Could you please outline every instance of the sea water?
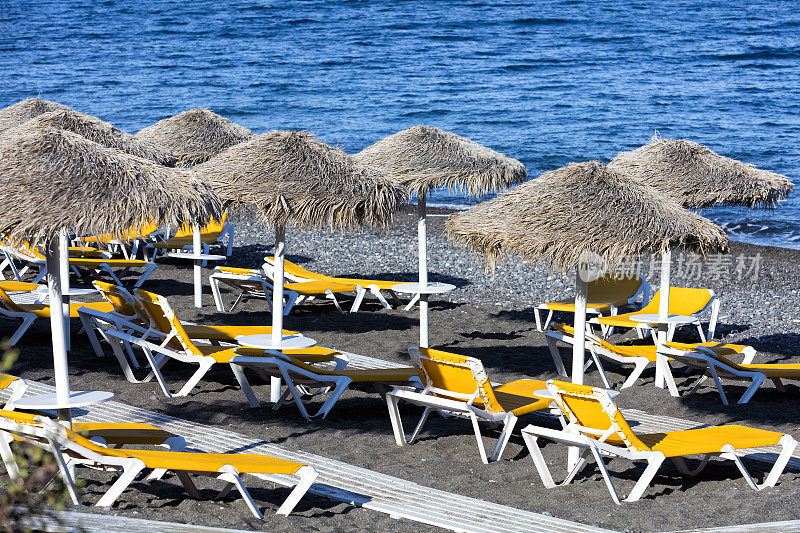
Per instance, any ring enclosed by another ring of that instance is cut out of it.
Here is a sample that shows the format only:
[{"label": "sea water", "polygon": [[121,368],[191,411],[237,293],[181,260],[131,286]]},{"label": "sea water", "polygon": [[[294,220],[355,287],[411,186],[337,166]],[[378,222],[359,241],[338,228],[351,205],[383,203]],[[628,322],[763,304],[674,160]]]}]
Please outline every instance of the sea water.
[{"label": "sea water", "polygon": [[[352,153],[391,133],[422,123],[451,130],[523,161],[531,177],[573,161],[604,160],[648,142],[652,134],[698,141],[720,153],[800,179],[800,1],[570,1],[540,0],[528,2],[342,0],[298,2],[193,0],[101,1],[0,0],[0,107],[37,95],[101,117],[130,132],[191,107],[207,107],[259,133],[271,129],[306,129]],[[734,239],[800,249],[800,191],[772,213],[720,208],[703,213],[723,225]],[[480,200],[440,192],[433,201],[464,207]]]}]

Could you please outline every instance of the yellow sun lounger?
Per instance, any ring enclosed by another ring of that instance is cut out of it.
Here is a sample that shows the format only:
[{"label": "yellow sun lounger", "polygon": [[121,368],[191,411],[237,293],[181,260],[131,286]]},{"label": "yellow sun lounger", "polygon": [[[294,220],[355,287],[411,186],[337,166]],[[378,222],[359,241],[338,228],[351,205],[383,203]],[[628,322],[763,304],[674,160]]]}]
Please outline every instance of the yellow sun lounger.
[{"label": "yellow sun lounger", "polygon": [[[168,470],[174,472],[192,497],[200,499],[201,495],[190,478],[190,474],[216,478],[226,482],[226,487],[221,491],[220,496],[227,494],[234,487],[238,490],[252,514],[260,519],[264,517],[240,477],[245,474],[274,481],[273,475],[288,475],[299,479],[291,493],[276,512],[288,516],[318,476],[312,466],[260,454],[226,453],[195,453],[172,451],[108,448],[81,435],[52,420],[22,413],[0,411],[0,430],[18,438],[37,445],[54,454],[74,503],[81,504],[72,473],[72,467],[80,465],[107,470],[117,471],[119,475],[96,505],[100,507],[110,507],[143,470],[153,470],[159,478],[162,471]],[[5,439],[0,439],[4,456],[10,455],[10,449]],[[152,473],[145,481],[153,479]]]},{"label": "yellow sun lounger", "polygon": [[[94,236],[81,237],[82,242],[95,243],[105,246],[111,250],[117,252],[121,251],[125,259],[135,259],[137,255],[140,244],[147,241],[160,228],[160,224],[150,223],[137,230],[130,229],[121,235],[110,234],[105,234]],[[127,250],[130,245],[130,252]]]},{"label": "yellow sun lounger", "polygon": [[[400,281],[392,281],[363,278],[347,278],[326,276],[315,272],[310,271],[288,260],[284,260],[285,273],[288,278],[298,282],[313,280],[346,284],[355,285],[362,288],[361,296],[362,300],[367,290],[381,303],[384,308],[391,308],[391,306],[381,292],[386,291],[398,306],[402,303],[393,289],[393,286],[404,282]],[[274,258],[270,256],[264,257],[265,263],[264,269],[267,271],[274,265]]]},{"label": "yellow sun lounger", "polygon": [[719,350],[717,345],[701,345],[687,349],[670,343],[666,352],[672,358],[704,372],[688,393],[694,394],[709,376],[713,378],[717,389],[724,405],[728,405],[728,400],[722,386],[722,379],[738,380],[751,382],[745,392],[737,403],[744,404],[750,400],[765,380],[770,379],[781,392],[786,390],[781,380],[800,380],[800,363],[752,363],[752,357],[740,363],[735,362],[729,359],[730,354]]},{"label": "yellow sun lounger", "polygon": [[[546,388],[543,381],[532,379],[518,380],[495,387],[491,384],[480,360],[470,357],[432,349],[412,346],[408,353],[424,375],[424,389],[420,392],[398,388],[387,394],[386,398],[396,443],[400,446],[414,442],[431,412],[438,412],[469,419],[472,423],[482,463],[499,460],[515,426],[518,416],[549,408],[550,400],[534,396],[534,392]],[[422,416],[410,438],[406,441],[398,405],[401,400],[424,407]],[[479,426],[480,421],[503,424],[503,430],[490,456],[487,456]]]},{"label": "yellow sun lounger", "polygon": [[[209,278],[214,298],[218,311],[225,312],[219,285],[224,284],[240,292],[228,312],[232,312],[241,301],[251,298],[270,299],[270,292],[273,288],[271,274],[265,275],[265,271],[252,269],[218,266]],[[338,311],[344,313],[336,295],[353,292],[357,294],[349,313],[358,312],[363,294],[363,288],[355,285],[328,281],[313,280],[301,282],[290,282],[284,284],[284,296],[287,300],[284,306],[283,314],[288,315],[295,305],[321,297],[331,300]]]},{"label": "yellow sun lounger", "polygon": [[[702,342],[713,339],[718,318],[720,303],[713,290],[696,288],[670,287],[669,314],[686,316],[693,318],[692,324],[696,326]],[[642,332],[649,330],[655,338],[655,323],[645,323],[632,320],[630,316],[648,314],[659,315],[660,290],[641,310],[612,316],[591,318],[587,323],[600,325],[604,338],[613,333],[614,327],[635,328],[642,339]],[[708,331],[704,332],[701,323],[701,319],[706,313],[710,313]],[[672,340],[675,328],[675,324],[671,324],[668,331],[668,340]]]},{"label": "yellow sun lounger", "polygon": [[[97,274],[104,272],[110,276],[116,284],[122,284],[113,269],[122,269],[126,271],[132,269],[144,269],[144,271],[134,284],[134,287],[140,287],[156,267],[156,263],[132,259],[124,259],[77,257],[70,257],[69,265],[78,276],[77,268],[82,268],[91,270]],[[23,281],[22,276],[25,272],[17,269],[14,263],[14,258],[38,267],[39,271],[33,281],[35,283],[41,281],[47,273],[46,260],[44,254],[23,242],[22,246],[7,244],[1,247],[11,268],[17,281]]]},{"label": "yellow sun lounger", "polygon": [[[647,462],[646,468],[624,501],[631,502],[640,498],[666,458],[670,458],[682,473],[692,475],[699,473],[706,465],[711,455],[733,460],[749,486],[756,491],[774,486],[797,446],[795,439],[788,434],[736,425],[727,425],[661,433],[638,434],[633,431],[606,390],[582,385],[550,380],[547,386],[567,425],[562,429],[557,430],[530,425],[521,431],[544,486],[551,489],[556,486],[538,443],[539,437],[581,448],[580,458],[561,485],[569,483],[587,463],[587,455],[591,454],[599,469],[615,503],[620,504],[621,500],[605,464],[603,457],[619,458]],[[736,450],[771,446],[780,445],[782,450],[763,483],[759,486],[745,468]],[[683,457],[702,454],[703,458],[696,470],[690,471]]]},{"label": "yellow sun lounger", "polygon": [[[34,284],[29,284],[12,281],[0,281],[0,316],[8,318],[21,320],[22,323],[10,338],[9,343],[13,346],[31,326],[37,318],[50,318],[50,306],[45,304],[26,304],[16,303],[6,291],[18,291],[22,286],[32,285],[35,289],[41,286]],[[70,304],[70,318],[79,318],[78,310],[83,307],[94,309],[98,311],[112,311],[112,305],[104,302],[95,303],[78,303]]]},{"label": "yellow sun lounger", "polygon": [[[603,314],[617,315],[619,308],[625,306],[634,304],[641,297],[643,306],[648,303],[650,287],[641,277],[637,276],[618,278],[613,275],[606,275],[588,283],[587,314],[605,315]],[[574,313],[574,297],[557,301],[540,304],[534,311],[538,331],[546,331],[555,311]],[[543,323],[541,314],[545,310],[548,313]]]},{"label": "yellow sun lounger", "polygon": [[[640,378],[645,369],[656,364],[657,358],[657,345],[616,345],[587,332],[585,348],[590,354],[591,358],[586,363],[586,370],[593,362],[599,371],[601,379],[607,388],[611,388],[602,363],[601,358],[625,365],[635,365],[633,370],[621,387],[623,389],[630,387]],[[666,344],[671,348],[680,352],[692,351],[702,347],[724,356],[743,356],[743,362],[748,363],[752,360],[756,352],[751,346],[711,342],[693,344],[672,342]],[[555,330],[546,333],[546,339],[558,373],[562,376],[568,377],[565,367],[557,346],[558,341],[571,345],[574,343],[574,327],[558,324],[552,324]],[[671,371],[668,365],[665,375],[668,387],[674,397],[678,394]]]},{"label": "yellow sun lounger", "polygon": [[[204,254],[208,254],[210,250],[210,246],[220,245],[224,248],[226,257],[230,257],[233,250],[234,228],[232,224],[226,222],[227,213],[223,213],[221,221],[213,220],[200,230],[200,239]],[[191,227],[183,227],[172,236],[162,241],[148,243],[145,247],[145,254],[148,250],[153,251],[150,260],[155,259],[156,253],[160,250],[180,250],[193,247],[193,231]]]}]

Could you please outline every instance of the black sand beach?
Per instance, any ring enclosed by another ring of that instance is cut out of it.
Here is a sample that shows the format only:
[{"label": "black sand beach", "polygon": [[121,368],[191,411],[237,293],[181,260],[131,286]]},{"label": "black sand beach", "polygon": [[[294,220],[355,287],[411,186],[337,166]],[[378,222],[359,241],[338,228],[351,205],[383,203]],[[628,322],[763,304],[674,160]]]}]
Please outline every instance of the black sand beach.
[{"label": "black sand beach", "polygon": [[[276,412],[268,402],[269,385],[252,374],[251,381],[264,406],[251,410],[227,367],[214,368],[189,397],[168,400],[154,383],[132,384],[125,381],[113,356],[96,358],[74,320],[70,370],[72,388],[112,391],[118,401],[246,434],[293,449],[303,450],[441,489],[562,518],[618,530],[661,531],[800,518],[800,474],[785,472],[777,486],[757,493],[749,489],[732,462],[714,462],[696,478],[685,477],[666,463],[640,502],[614,506],[597,469],[590,468],[571,485],[550,490],[543,487],[517,431],[500,462],[482,465],[468,421],[431,417],[419,442],[401,449],[394,444],[385,403],[374,392],[348,391],[324,421],[305,422],[291,404]],[[431,304],[431,346],[481,358],[493,381],[501,382],[527,377],[542,379],[557,377],[542,333],[536,331],[532,310],[540,302],[571,295],[573,276],[553,274],[513,259],[487,274],[482,260],[449,244],[440,233],[447,213],[434,210],[429,219],[431,279],[456,284],[459,289]],[[712,287],[722,300],[718,338],[756,347],[760,362],[793,362],[800,354],[800,251],[732,243],[731,254],[701,265],[699,275],[691,258],[676,254],[672,286]],[[111,510],[81,509],[143,518],[247,529],[294,531],[368,530],[417,531],[428,527],[313,496],[304,497],[294,514],[286,519],[271,514],[288,491],[263,482],[253,495],[267,510],[266,521],[255,520],[235,494],[219,502],[191,500],[173,476],[152,485],[134,484]],[[327,274],[376,277],[412,281],[416,275],[416,220],[408,209],[388,232],[336,233],[287,229],[287,252],[290,260]],[[303,332],[321,345],[395,361],[408,362],[407,348],[418,342],[418,311],[384,310],[374,299],[367,298],[358,314],[340,314],[327,302],[301,305],[286,319],[285,328]],[[748,405],[723,407],[714,388],[708,385],[692,396],[676,398],[653,386],[652,370],[636,387],[625,390],[618,400],[620,406],[712,424],[735,423],[787,432],[800,439],[800,388],[791,382],[784,394],[767,382]],[[233,314],[217,313],[206,283],[203,308],[197,311],[192,304],[191,268],[164,260],[143,288],[167,296],[182,320],[204,324],[270,324],[266,301],[247,301]],[[49,324],[39,320],[18,345],[20,356],[11,373],[53,385]],[[258,267],[272,243],[271,232],[245,213],[236,217],[236,249],[230,266]],[[106,475],[92,476],[86,486],[86,501],[95,501],[103,492]],[[563,447],[548,444],[544,453],[558,475],[565,456]],[[177,386],[191,370],[173,362],[165,368],[167,379]],[[637,469],[619,475],[619,487],[626,493],[641,470]],[[407,431],[413,426],[420,411],[401,406]],[[606,370],[617,387],[627,375],[609,363]],[[18,322],[1,321],[0,337],[11,336]],[[726,381],[729,397],[738,399],[745,387]],[[645,261],[642,274],[655,287],[659,281]],[[678,333],[675,340],[695,341],[697,333],[689,329]],[[684,392],[693,377],[677,372],[678,387]],[[630,463],[615,460],[610,467],[618,472],[630,469]],[[587,384],[601,385],[597,371],[588,371]],[[635,334],[616,335],[612,341],[633,341]],[[487,443],[493,443],[497,432],[486,430]],[[210,483],[200,483],[207,496],[213,494]],[[518,428],[540,419],[521,418]],[[761,466],[749,462],[750,468],[760,472]]]}]

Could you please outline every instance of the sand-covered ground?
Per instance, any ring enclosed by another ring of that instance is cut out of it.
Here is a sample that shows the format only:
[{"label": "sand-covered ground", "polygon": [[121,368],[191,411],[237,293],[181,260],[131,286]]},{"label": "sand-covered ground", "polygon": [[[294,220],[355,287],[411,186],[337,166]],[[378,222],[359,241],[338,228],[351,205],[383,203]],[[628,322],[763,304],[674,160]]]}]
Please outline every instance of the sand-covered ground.
[{"label": "sand-covered ground", "polygon": [[[749,489],[732,463],[714,462],[698,477],[688,478],[666,463],[640,502],[614,506],[596,469],[590,468],[573,484],[548,491],[542,486],[519,434],[513,436],[501,462],[481,464],[468,421],[432,417],[417,444],[401,448],[395,446],[385,403],[374,392],[348,391],[324,421],[306,422],[292,405],[274,412],[268,402],[269,385],[253,375],[252,383],[264,406],[250,409],[227,366],[213,369],[190,397],[165,399],[155,383],[133,384],[125,381],[113,357],[96,358],[76,322],[69,368],[74,389],[112,390],[119,401],[230,430],[438,488],[562,518],[619,530],[658,531],[800,518],[800,474],[788,471],[776,487],[757,493]],[[433,278],[459,286],[451,295],[431,299],[431,346],[481,358],[493,381],[557,377],[542,333],[536,331],[532,310],[540,302],[571,295],[572,275],[551,274],[533,265],[512,260],[488,274],[481,260],[449,244],[441,234],[444,216],[430,216],[430,270]],[[752,345],[759,351],[758,362],[800,362],[799,251],[732,243],[731,254],[701,265],[689,257],[676,255],[673,286],[712,287],[723,301],[718,337]],[[426,526],[312,496],[303,499],[294,515],[285,519],[271,514],[287,492],[263,482],[253,495],[269,512],[264,522],[255,521],[235,494],[220,502],[192,500],[182,492],[175,476],[153,485],[134,484],[110,512],[130,516],[232,528],[299,531],[368,530],[427,530]],[[288,229],[289,259],[330,275],[357,275],[411,281],[416,275],[415,219],[409,212],[400,214],[390,230],[348,234]],[[340,314],[327,302],[300,306],[286,319],[285,328],[303,332],[325,346],[395,361],[408,362],[407,348],[418,342],[418,311],[384,310],[374,299],[367,298],[359,314]],[[708,423],[736,423],[788,432],[800,439],[800,389],[790,382],[785,393],[766,383],[748,405],[724,407],[710,385],[690,397],[673,398],[664,390],[654,388],[652,371],[637,386],[623,392],[618,401],[621,406]],[[191,268],[164,260],[143,288],[168,296],[182,320],[208,324],[270,324],[265,300],[246,301],[234,314],[217,313],[207,286],[202,310],[192,307]],[[52,384],[49,325],[41,320],[19,342],[20,358],[11,373]],[[272,244],[271,232],[245,214],[237,216],[236,250],[228,265],[257,267]],[[641,470],[623,461],[612,461],[622,491],[627,491]],[[164,367],[168,379],[176,388],[192,371],[176,363]],[[95,501],[106,486],[98,483],[108,477],[92,475],[86,489],[86,500]],[[560,445],[547,445],[544,452],[553,465],[561,465],[565,455]],[[628,371],[607,364],[608,375],[618,387]],[[419,410],[403,408],[405,427],[412,428]],[[646,258],[642,273],[654,287],[659,282]],[[742,395],[745,386],[729,382],[725,387],[732,399]],[[10,336],[17,323],[0,321],[0,336]],[[686,389],[693,376],[677,373],[679,388]],[[696,331],[680,331],[676,339],[696,339]],[[602,384],[593,369],[586,375],[588,384]],[[634,341],[634,334],[615,335],[614,342]],[[492,443],[497,433],[485,431],[487,445]],[[539,419],[521,419],[518,429]]]}]

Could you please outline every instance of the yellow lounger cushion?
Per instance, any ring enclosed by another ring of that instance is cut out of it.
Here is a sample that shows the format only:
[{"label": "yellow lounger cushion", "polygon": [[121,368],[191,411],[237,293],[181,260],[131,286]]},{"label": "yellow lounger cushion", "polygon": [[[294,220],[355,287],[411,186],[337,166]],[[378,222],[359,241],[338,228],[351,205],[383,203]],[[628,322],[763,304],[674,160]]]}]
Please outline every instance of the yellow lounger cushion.
[{"label": "yellow lounger cushion", "polygon": [[[518,416],[532,412],[548,408],[552,400],[550,399],[543,399],[533,396],[534,391],[546,390],[546,382],[534,379],[521,379],[498,386],[492,388],[496,399],[504,411],[510,412]],[[479,408],[482,404],[479,399],[474,402]]]},{"label": "yellow lounger cushion", "polygon": [[22,282],[9,280],[7,281],[0,281],[0,289],[8,292],[21,291],[31,291],[47,286],[34,283]]},{"label": "yellow lounger cushion", "polygon": [[110,445],[128,444],[137,445],[160,445],[168,439],[177,435],[148,424],[138,423],[89,423],[73,422],[73,431],[87,438],[101,437]]},{"label": "yellow lounger cushion", "polygon": [[[103,312],[109,312],[113,311],[113,305],[107,302],[95,302],[91,303],[78,303],[70,304],[70,318],[79,318],[78,309],[82,308],[88,308]],[[21,311],[34,313],[38,318],[50,318],[50,308],[48,305],[40,304],[19,304],[16,306]]]},{"label": "yellow lounger cushion", "polygon": [[[712,298],[707,289],[672,287],[670,291],[669,314],[690,316],[703,310]],[[599,324],[618,327],[633,328],[643,323],[631,320],[630,316],[641,314],[659,314],[660,291],[654,295],[652,300],[641,310],[609,317],[602,317],[595,319]]]},{"label": "yellow lounger cushion", "polygon": [[[375,285],[381,290],[391,290],[393,286],[401,282],[395,281],[379,280],[359,278],[347,278],[327,276],[310,271],[285,259],[284,264],[285,271],[291,275],[307,279],[327,281],[337,283],[360,285],[363,287],[370,285]],[[269,260],[274,260],[274,257],[268,257]]]},{"label": "yellow lounger cushion", "polygon": [[720,452],[724,444],[735,444],[736,449],[776,445],[784,434],[777,432],[737,425],[720,426],[664,433],[642,434],[637,434],[638,439],[651,451],[660,451],[667,457],[672,457]]},{"label": "yellow lounger cushion", "polygon": [[110,267],[128,268],[143,267],[151,264],[150,262],[141,260],[109,259],[89,259],[91,258],[82,259],[70,258],[69,262],[71,266],[90,268],[96,268],[104,264],[108,265]]},{"label": "yellow lounger cushion", "polygon": [[14,382],[18,380],[19,378],[5,374],[0,374],[0,390],[3,390],[7,388]]},{"label": "yellow lounger cushion", "polygon": [[260,271],[255,271],[252,269],[234,267],[222,266],[218,266],[217,269],[222,272],[234,274],[247,275],[261,275]]},{"label": "yellow lounger cushion", "polygon": [[162,468],[170,470],[181,470],[199,472],[216,472],[226,465],[232,466],[240,473],[284,474],[289,475],[295,474],[304,464],[263,455],[235,453],[228,454],[210,453],[175,452],[152,450],[124,450],[124,456],[137,458],[143,461],[148,468]]},{"label": "yellow lounger cushion", "polygon": [[[549,302],[545,304],[548,310],[574,313],[574,299],[566,299],[553,302]],[[592,308],[602,312],[608,312],[613,304],[618,307],[628,302],[626,298],[625,300],[610,302],[587,302],[587,308]]]},{"label": "yellow lounger cushion", "polygon": [[[203,339],[233,342],[237,336],[263,334],[271,334],[272,330],[271,326],[227,326],[205,325],[184,325],[184,329],[191,339]],[[284,334],[293,334],[287,333],[284,329]]]},{"label": "yellow lounger cushion", "polygon": [[766,363],[738,364],[721,355],[716,355],[717,359],[737,370],[750,371],[754,371],[762,373],[769,378],[780,378],[795,379],[800,378],[800,363]]},{"label": "yellow lounger cushion", "polygon": [[290,283],[286,283],[284,286],[285,288],[299,293],[305,295],[320,295],[324,294],[329,290],[334,293],[350,292],[355,290],[355,286],[324,281],[308,281],[310,282]]}]

